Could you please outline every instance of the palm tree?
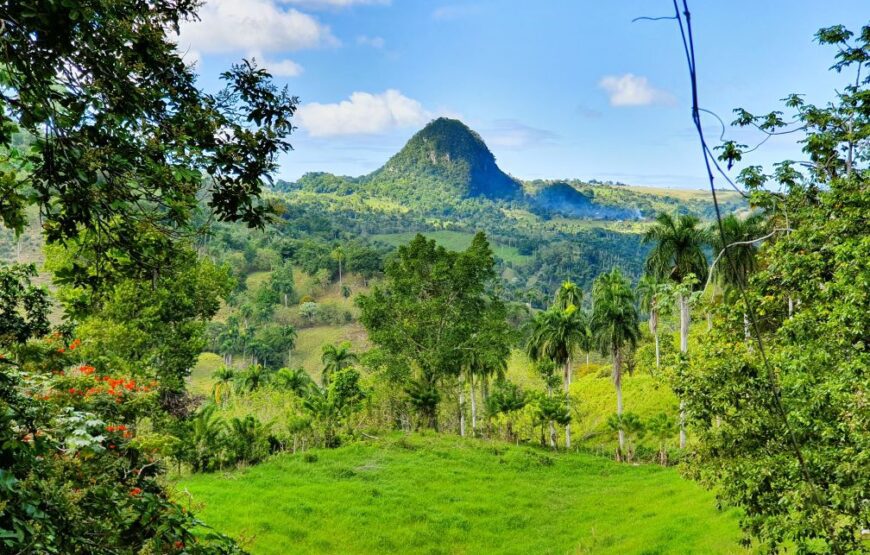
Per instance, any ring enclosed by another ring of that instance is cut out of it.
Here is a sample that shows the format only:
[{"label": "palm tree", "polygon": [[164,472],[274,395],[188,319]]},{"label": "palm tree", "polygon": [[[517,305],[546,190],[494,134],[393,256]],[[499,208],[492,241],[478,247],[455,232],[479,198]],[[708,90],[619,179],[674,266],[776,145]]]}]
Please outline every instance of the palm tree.
[{"label": "palm tree", "polygon": [[[760,215],[754,215],[742,220],[732,214],[722,219],[722,234],[718,233],[718,229],[714,228],[710,230],[712,241],[716,256],[711,269],[711,277],[720,285],[727,295],[748,285],[749,277],[758,270],[757,252],[758,246],[754,241],[761,233],[764,218]],[[749,321],[748,316],[744,311],[744,319],[745,337],[749,340]]]},{"label": "palm tree", "polygon": [[571,305],[580,308],[583,296],[582,289],[572,282],[570,281],[564,281],[558,290],[555,296],[553,306],[563,310],[567,309]]},{"label": "palm tree", "polygon": [[344,342],[338,346],[331,344],[325,344],[323,348],[321,360],[324,366],[321,380],[324,386],[328,385],[331,375],[358,362],[358,356],[350,350],[352,345],[348,342]]},{"label": "palm tree", "polygon": [[337,246],[331,253],[331,257],[338,262],[339,280],[339,287],[341,288],[343,284],[342,277],[342,263],[345,257],[344,251],[341,246]]},{"label": "palm tree", "polygon": [[[709,234],[699,226],[699,219],[689,215],[681,215],[676,218],[662,212],[656,219],[657,223],[646,232],[643,242],[654,242],[655,244],[648,257],[646,264],[647,273],[662,279],[669,280],[679,285],[684,283],[689,276],[694,275],[702,284],[707,278],[707,260],[703,250],[704,246],[709,243]],[[689,300],[685,292],[679,289],[678,302],[680,313],[680,348],[683,353],[688,352],[688,336],[690,321]],[[684,449],[686,437],[684,422],[685,416],[681,400],[681,420],[680,447]]]},{"label": "palm tree", "polygon": [[[644,242],[655,242],[646,262],[647,273],[660,279],[669,280],[679,285],[692,273],[702,284],[707,278],[707,259],[702,248],[709,243],[709,234],[699,226],[700,220],[692,215],[680,215],[675,219],[670,215],[663,213],[657,216],[655,225],[646,232]],[[680,294],[678,299],[681,318],[681,352],[688,352],[688,332],[690,321],[688,306],[688,299],[684,294]]]},{"label": "palm tree", "polygon": [[[585,329],[579,311],[573,304],[564,309],[553,307],[536,315],[531,324],[531,332],[527,345],[527,354],[535,361],[546,358],[563,367],[563,382],[566,400],[570,410],[570,401],[569,392],[571,380],[571,361],[573,353],[578,349]],[[565,428],[566,449],[571,447],[570,425],[566,423]]]},{"label": "palm tree", "polygon": [[[638,322],[639,318],[630,284],[616,267],[609,273],[603,274],[597,278],[593,286],[594,307],[593,312],[593,327],[596,339],[602,354],[610,354],[613,359],[613,371],[612,375],[617,397],[617,418],[621,419],[623,412],[623,405],[621,384],[624,347],[636,345],[640,335]],[[619,442],[618,458],[621,458],[625,447],[625,431],[620,427],[618,436]]]},{"label": "palm tree", "polygon": [[[464,367],[464,374],[459,377],[464,380],[467,376],[470,392],[472,435],[477,435],[477,405],[475,389],[475,378],[478,377],[485,385],[490,378],[494,376],[498,379],[504,378],[507,368],[507,360],[510,354],[508,349],[491,348],[496,345],[485,337],[476,337],[477,340],[473,342],[473,347],[466,353]],[[464,436],[464,389],[465,385],[463,381],[460,385],[460,435]],[[484,402],[488,401],[484,397]]]},{"label": "palm tree", "polygon": [[226,367],[222,367],[215,371],[212,376],[215,380],[212,390],[212,395],[216,404],[220,405],[224,403],[231,393],[232,389],[232,384],[235,377],[235,372],[233,369]]},{"label": "palm tree", "polygon": [[579,339],[578,346],[579,350],[585,353],[587,370],[590,363],[590,352],[595,349],[595,342],[592,327],[592,312],[585,310],[581,311],[578,311],[578,318],[580,319],[581,331],[581,335]]},{"label": "palm tree", "polygon": [[639,281],[637,288],[637,292],[641,310],[649,314],[649,329],[654,338],[655,344],[656,368],[660,368],[660,340],[658,327],[660,316],[666,301],[666,297],[663,283],[655,277],[646,273]]},{"label": "palm tree", "polygon": [[273,383],[280,388],[285,390],[292,391],[298,396],[302,397],[314,383],[306,371],[302,367],[292,369],[286,368],[282,368],[277,371],[274,377]]},{"label": "palm tree", "polygon": [[238,386],[240,390],[251,392],[255,391],[267,383],[272,375],[260,364],[252,364],[246,371],[240,375]]}]

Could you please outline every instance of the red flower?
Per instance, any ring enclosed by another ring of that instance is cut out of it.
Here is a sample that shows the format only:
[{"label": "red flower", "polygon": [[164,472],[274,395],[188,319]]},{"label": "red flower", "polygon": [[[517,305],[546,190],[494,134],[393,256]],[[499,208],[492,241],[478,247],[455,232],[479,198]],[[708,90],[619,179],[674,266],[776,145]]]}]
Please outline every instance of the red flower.
[{"label": "red flower", "polygon": [[71,350],[75,350],[81,344],[81,340],[77,338],[73,340],[73,341],[69,346],[70,351]]},{"label": "red flower", "polygon": [[79,371],[83,374],[86,375],[90,375],[94,373],[96,369],[92,366],[88,365],[83,365],[79,367]]},{"label": "red flower", "polygon": [[65,352],[65,348],[63,347],[61,347],[57,349],[57,353],[62,354]]},{"label": "red flower", "polygon": [[117,447],[113,444],[110,444],[109,447],[109,449],[114,449]]},{"label": "red flower", "polygon": [[142,489],[138,487],[135,487],[131,489],[130,494],[132,496],[137,496],[141,494],[142,493]]},{"label": "red flower", "polygon": [[71,395],[75,395],[77,392],[78,391],[74,388],[71,388],[68,390]]},{"label": "red flower", "polygon": [[178,540],[176,542],[175,540],[174,547],[179,550],[180,550],[184,548],[184,544],[182,541]]}]

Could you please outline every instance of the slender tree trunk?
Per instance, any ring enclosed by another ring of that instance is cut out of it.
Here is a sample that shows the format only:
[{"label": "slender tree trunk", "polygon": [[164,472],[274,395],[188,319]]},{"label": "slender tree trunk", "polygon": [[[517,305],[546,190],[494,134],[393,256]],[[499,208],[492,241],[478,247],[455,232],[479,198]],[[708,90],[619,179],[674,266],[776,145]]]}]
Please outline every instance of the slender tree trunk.
[{"label": "slender tree trunk", "polygon": [[791,318],[793,314],[794,308],[794,304],[793,299],[791,295],[789,295],[788,298],[788,314],[789,318]]},{"label": "slender tree trunk", "polygon": [[744,332],[745,340],[749,343],[751,337],[750,332],[750,324],[748,315],[745,311],[743,314],[743,318]]},{"label": "slender tree trunk", "polygon": [[[678,297],[680,312],[680,347],[682,353],[688,353],[688,334],[690,319],[688,300],[682,292]],[[680,448],[684,450],[686,443],[685,412],[685,402],[680,399]]]},{"label": "slender tree trunk", "polygon": [[470,372],[469,376],[470,396],[471,409],[472,431],[472,436],[476,437],[477,435],[476,431],[477,427],[477,409],[475,396],[474,383],[474,374]]},{"label": "slender tree trunk", "polygon": [[656,364],[656,369],[660,369],[660,344],[658,330],[658,314],[657,310],[653,309],[650,315],[650,319],[649,323],[651,332],[654,337],[655,342]]},{"label": "slender tree trunk", "polygon": [[465,390],[464,375],[460,373],[459,394],[459,412],[460,434],[461,437],[465,437],[466,433],[465,406]]},{"label": "slender tree trunk", "polygon": [[549,423],[549,441],[551,449],[556,449],[556,429],[553,421],[551,420]]},{"label": "slender tree trunk", "polygon": [[[570,415],[570,409],[571,405],[570,400],[570,389],[572,374],[571,361],[570,356],[565,364],[565,371],[564,369],[565,377],[565,390],[566,406]],[[565,426],[565,442],[566,450],[570,450],[571,446],[571,439],[570,420]]]},{"label": "slender tree trunk", "polygon": [[620,348],[614,351],[613,376],[613,380],[616,392],[617,402],[617,415],[620,421],[620,426],[618,430],[618,459],[621,460],[623,456],[625,440],[624,435],[624,430],[622,429],[621,420],[623,412],[623,404],[621,384],[621,376],[622,356]]}]

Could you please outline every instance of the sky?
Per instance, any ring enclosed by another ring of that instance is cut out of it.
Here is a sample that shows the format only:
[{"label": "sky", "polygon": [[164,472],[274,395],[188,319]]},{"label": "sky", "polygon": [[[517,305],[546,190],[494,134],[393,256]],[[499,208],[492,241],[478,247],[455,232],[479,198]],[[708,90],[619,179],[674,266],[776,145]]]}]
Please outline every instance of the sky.
[{"label": "sky", "polygon": [[[282,158],[278,177],[293,181],[309,170],[356,176],[375,171],[429,120],[443,115],[460,119],[483,136],[503,170],[521,179],[595,179],[662,187],[701,188],[706,185],[703,163],[692,123],[688,72],[675,20],[631,22],[635,17],[673,16],[673,4],[666,0],[466,0],[206,0],[197,22],[185,23],[177,44],[187,60],[195,64],[202,86],[214,91],[219,85],[218,75],[239,59],[253,57],[300,99],[291,143],[295,149]],[[830,71],[833,51],[812,41],[817,28],[841,23],[856,31],[870,14],[866,0],[697,0],[690,2],[695,35],[700,104],[729,123],[737,106],[759,113],[781,108],[780,99],[791,93],[802,93],[810,102],[827,103],[849,78]],[[793,135],[769,140],[746,163],[761,164],[802,157]],[[748,130],[728,128],[725,135],[752,146],[764,137]],[[723,128],[713,116],[704,115],[704,127],[711,143],[717,143]]]}]

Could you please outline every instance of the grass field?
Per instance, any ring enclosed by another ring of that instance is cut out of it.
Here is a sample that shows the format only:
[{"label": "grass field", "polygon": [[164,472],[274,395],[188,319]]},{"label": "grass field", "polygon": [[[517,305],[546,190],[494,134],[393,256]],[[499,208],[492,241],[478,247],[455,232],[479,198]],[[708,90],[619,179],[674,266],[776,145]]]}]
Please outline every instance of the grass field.
[{"label": "grass field", "polygon": [[[449,250],[459,251],[464,250],[471,244],[474,234],[465,232],[447,231],[433,231],[419,232],[429,239],[433,239],[440,245]],[[512,264],[525,264],[531,257],[519,253],[517,249],[513,247],[490,243],[496,257]],[[405,245],[416,236],[418,232],[404,232],[398,233],[372,235],[372,239],[380,241],[393,246]]]},{"label": "grass field", "polygon": [[652,466],[619,465],[608,460],[584,454],[556,454],[538,449],[431,434],[427,435],[391,435],[373,442],[293,455],[281,455],[254,467],[225,474],[187,476],[177,481],[178,498],[189,504],[208,525],[240,539],[253,554],[314,553],[427,553],[436,554],[517,553],[647,553],[740,553],[736,512],[717,512],[712,494],[679,477],[675,470]]}]

